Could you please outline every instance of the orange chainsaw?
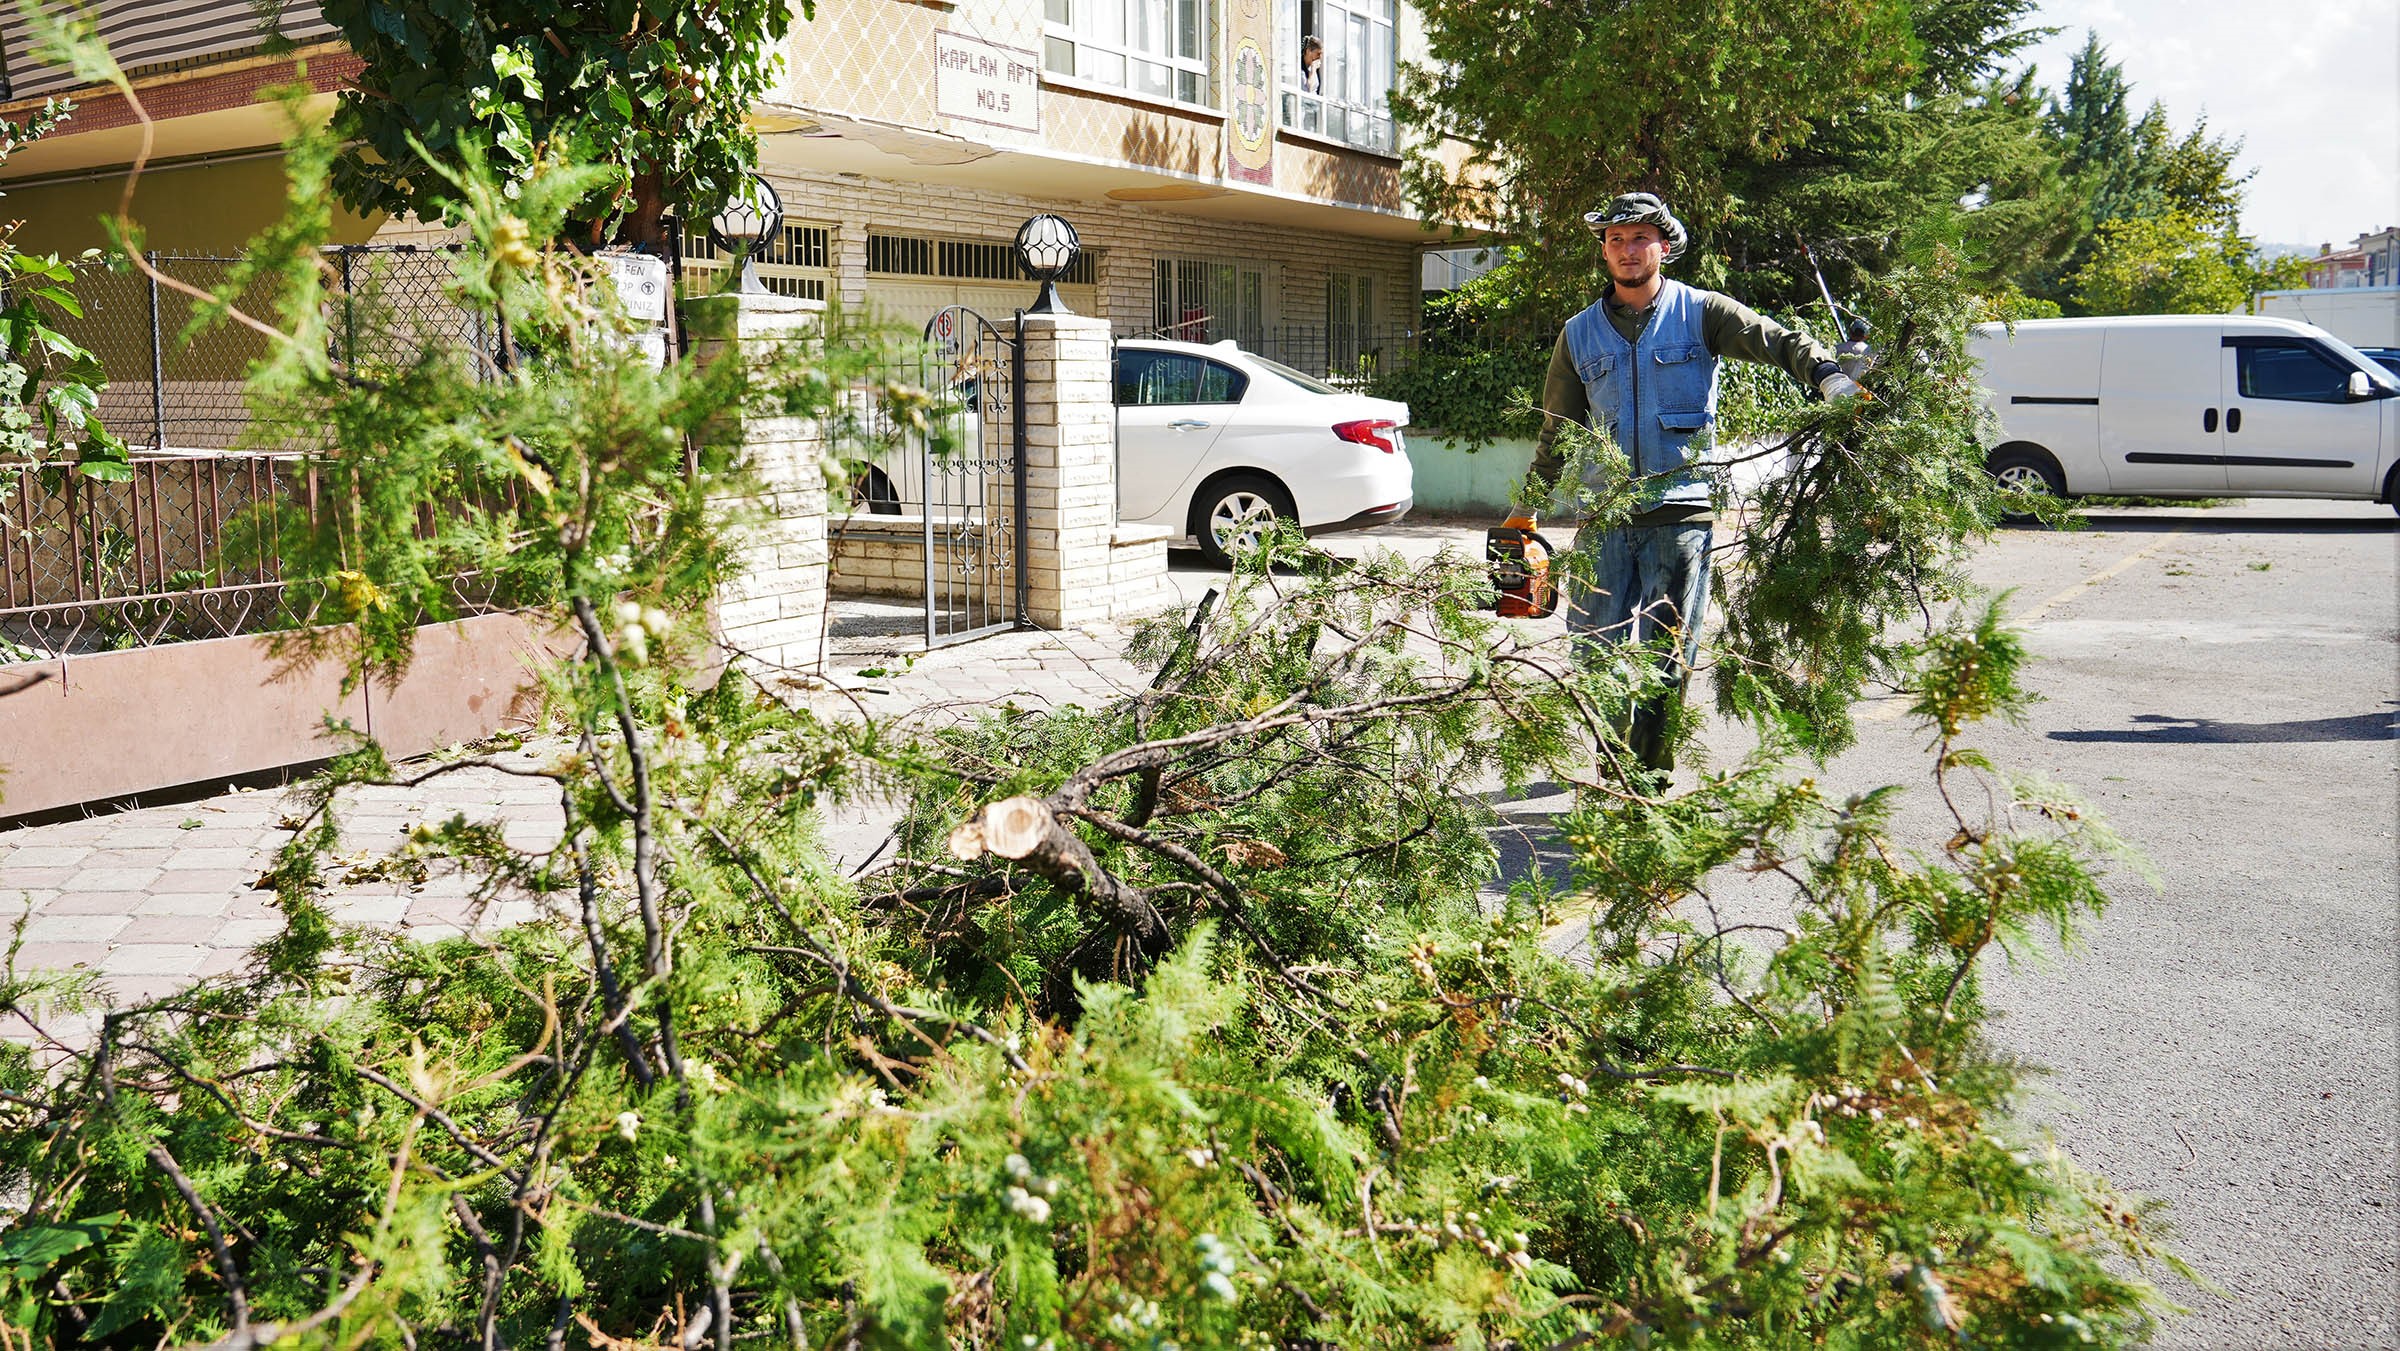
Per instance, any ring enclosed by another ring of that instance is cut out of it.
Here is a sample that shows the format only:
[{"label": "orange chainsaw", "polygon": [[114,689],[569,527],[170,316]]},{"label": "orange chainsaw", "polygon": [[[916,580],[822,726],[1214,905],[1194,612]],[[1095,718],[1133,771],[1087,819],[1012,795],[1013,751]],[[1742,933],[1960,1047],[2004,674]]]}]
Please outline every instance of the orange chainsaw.
[{"label": "orange chainsaw", "polygon": [[1545,618],[1556,612],[1558,591],[1550,576],[1550,560],[1556,555],[1553,546],[1534,529],[1535,521],[1528,516],[1512,516],[1503,524],[1486,531],[1485,552],[1497,594],[1494,609],[1502,617]]}]

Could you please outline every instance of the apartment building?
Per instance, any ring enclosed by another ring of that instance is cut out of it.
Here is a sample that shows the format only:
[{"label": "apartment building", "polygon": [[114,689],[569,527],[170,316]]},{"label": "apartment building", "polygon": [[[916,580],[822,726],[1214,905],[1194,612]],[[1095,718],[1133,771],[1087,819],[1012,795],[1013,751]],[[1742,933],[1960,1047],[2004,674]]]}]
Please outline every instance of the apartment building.
[{"label": "apartment building", "polygon": [[2387,226],[2380,230],[2359,234],[2348,248],[2337,250],[2329,243],[2322,245],[2319,255],[2309,261],[2306,277],[2310,289],[2369,288],[2400,285],[2400,227]]},{"label": "apartment building", "polygon": [[[762,173],[780,189],[787,223],[763,270],[773,288],[918,321],[945,304],[964,303],[999,316],[1031,300],[1008,245],[1026,215],[1055,210],[1077,225],[1087,253],[1061,290],[1072,308],[1109,317],[1121,333],[1158,329],[1282,350],[1297,329],[1338,355],[1415,318],[1423,252],[1455,243],[1449,231],[1429,231],[1403,201],[1399,171],[1403,136],[1387,109],[1398,66],[1423,45],[1416,9],[1394,0],[819,0],[815,19],[794,25],[779,86],[754,109]],[[277,116],[256,101],[262,89],[304,78],[322,109],[358,69],[312,4],[292,0],[275,17],[289,48],[264,42],[253,0],[102,1],[99,21],[154,119],[153,165],[135,206],[160,249],[226,252],[268,220],[278,199]],[[27,222],[20,242],[31,248],[79,248],[100,240],[94,217],[114,206],[140,133],[120,98],[84,93],[77,119],[6,166],[0,212]],[[14,12],[0,21],[1,115],[74,91],[68,73],[33,62]],[[424,238],[414,223],[343,216],[335,243]],[[700,269],[719,263],[704,241],[691,242]]]}]

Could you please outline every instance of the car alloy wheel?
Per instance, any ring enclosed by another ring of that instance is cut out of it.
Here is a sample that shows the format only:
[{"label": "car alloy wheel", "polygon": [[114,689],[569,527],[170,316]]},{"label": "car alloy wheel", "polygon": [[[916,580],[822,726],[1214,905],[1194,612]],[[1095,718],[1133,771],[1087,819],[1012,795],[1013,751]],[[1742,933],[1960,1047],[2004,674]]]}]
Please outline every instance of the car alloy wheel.
[{"label": "car alloy wheel", "polygon": [[1214,565],[1225,566],[1236,551],[1254,547],[1271,531],[1276,520],[1293,516],[1291,501],[1281,486],[1264,476],[1244,475],[1221,480],[1202,500],[1206,509],[1194,513],[1193,534],[1202,554]]},{"label": "car alloy wheel", "polygon": [[2018,462],[2002,468],[1995,476],[1998,486],[2004,490],[2040,495],[2050,495],[2050,486],[2047,479],[2038,468],[2028,463]]},{"label": "car alloy wheel", "polygon": [[1222,496],[1210,516],[1210,534],[1227,550],[1254,547],[1271,527],[1275,519],[1274,506],[1263,497],[1253,492],[1239,491]]}]

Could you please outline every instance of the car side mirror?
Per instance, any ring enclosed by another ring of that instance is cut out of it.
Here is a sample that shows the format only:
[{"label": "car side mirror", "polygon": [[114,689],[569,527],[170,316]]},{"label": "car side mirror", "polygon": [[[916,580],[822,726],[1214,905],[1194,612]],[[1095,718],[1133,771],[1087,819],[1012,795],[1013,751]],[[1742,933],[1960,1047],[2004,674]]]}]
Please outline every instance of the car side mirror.
[{"label": "car side mirror", "polygon": [[2347,387],[2348,397],[2352,400],[2363,400],[2376,397],[2377,391],[2375,385],[2366,372],[2353,370],[2349,375]]}]

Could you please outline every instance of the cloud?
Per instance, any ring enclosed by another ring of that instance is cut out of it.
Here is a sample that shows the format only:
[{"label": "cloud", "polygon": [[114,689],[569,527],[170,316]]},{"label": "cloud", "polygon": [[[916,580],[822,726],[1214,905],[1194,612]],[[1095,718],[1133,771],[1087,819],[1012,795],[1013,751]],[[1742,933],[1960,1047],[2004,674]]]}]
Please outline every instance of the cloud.
[{"label": "cloud", "polygon": [[2059,87],[2087,28],[2097,32],[2132,82],[2137,113],[2153,99],[2162,100],[2178,132],[2205,113],[2211,134],[2243,139],[2239,168],[2255,170],[2245,201],[2244,229],[2262,241],[2290,243],[2346,242],[2356,233],[2400,222],[2400,6],[2376,0],[2289,0],[2272,6],[2228,0],[2046,0],[2032,22],[2064,30],[2027,51],[2045,85]]}]

